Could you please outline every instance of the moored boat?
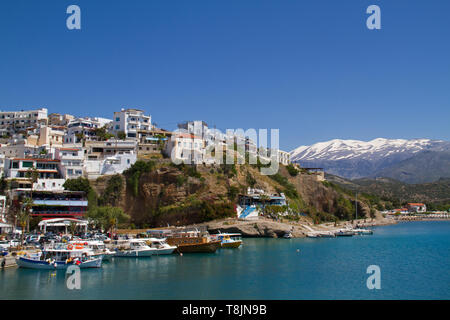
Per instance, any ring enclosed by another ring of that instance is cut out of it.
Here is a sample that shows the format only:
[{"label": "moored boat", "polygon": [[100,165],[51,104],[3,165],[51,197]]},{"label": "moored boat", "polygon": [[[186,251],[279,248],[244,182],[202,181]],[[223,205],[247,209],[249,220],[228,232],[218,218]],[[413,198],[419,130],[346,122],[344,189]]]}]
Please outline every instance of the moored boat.
[{"label": "moored boat", "polygon": [[154,254],[159,255],[163,255],[172,254],[177,247],[168,244],[166,239],[162,238],[161,239],[155,238],[146,238],[148,239],[143,239],[150,248],[155,249]]},{"label": "moored boat", "polygon": [[167,243],[173,246],[177,246],[176,252],[183,253],[214,253],[217,249],[221,247],[221,240],[213,240],[208,233],[203,233],[197,230],[193,231],[188,231],[174,232],[168,235],[167,236]]},{"label": "moored boat", "polygon": [[224,248],[237,248],[241,246],[242,244],[241,234],[239,233],[223,233],[219,232],[218,234],[212,235],[211,236],[212,239],[221,241],[221,247]]},{"label": "moored boat", "polygon": [[88,250],[84,249],[74,249],[67,245],[62,244],[58,246],[52,246],[51,248],[47,248],[37,253],[24,255],[16,257],[16,262],[18,266],[23,268],[42,269],[50,270],[59,269],[65,269],[71,265],[75,265],[81,268],[99,268],[102,264],[102,256],[94,257],[95,256],[90,256]]},{"label": "moored boat", "polygon": [[149,257],[154,254],[155,254],[156,250],[155,248],[151,248],[146,244],[145,240],[137,239],[131,239],[127,240],[117,240],[113,242],[113,246],[115,246],[115,252],[114,257]]}]

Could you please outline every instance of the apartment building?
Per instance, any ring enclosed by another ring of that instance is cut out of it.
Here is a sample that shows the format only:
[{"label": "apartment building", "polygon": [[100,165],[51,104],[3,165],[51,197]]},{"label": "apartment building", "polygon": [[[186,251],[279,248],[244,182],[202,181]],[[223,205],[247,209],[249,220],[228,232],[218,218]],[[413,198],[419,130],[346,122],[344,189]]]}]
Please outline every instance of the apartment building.
[{"label": "apartment building", "polygon": [[21,131],[25,131],[30,128],[35,128],[48,123],[48,110],[45,108],[40,108],[42,109],[23,111],[0,111],[0,135],[11,135],[17,132]]},{"label": "apartment building", "polygon": [[83,118],[78,118],[71,121],[69,123],[67,126],[67,131],[64,137],[64,144],[72,144],[81,143],[84,138],[85,141],[96,140],[95,130],[104,127],[108,127],[112,120],[104,118],[94,117],[87,117]]},{"label": "apartment building", "polygon": [[48,115],[48,125],[51,126],[66,126],[68,125],[70,121],[74,120],[75,118],[73,115],[67,114],[52,113]]},{"label": "apartment building", "polygon": [[119,132],[123,132],[127,139],[139,139],[139,131],[148,131],[152,130],[151,116],[146,116],[143,110],[135,109],[122,109],[118,112],[114,112],[114,118],[112,126],[112,132],[117,135]]},{"label": "apartment building", "polygon": [[[54,191],[63,190],[63,185],[65,181],[58,170],[60,161],[58,160],[46,158],[6,158],[5,165],[5,177],[13,182],[12,189],[21,189],[30,190],[33,186],[33,190],[50,191]],[[31,186],[32,183],[26,173],[32,168],[36,168],[39,175],[37,181]]]},{"label": "apartment building", "polygon": [[60,160],[59,166],[59,170],[61,174],[64,179],[74,179],[83,176],[83,172],[84,152],[82,148],[67,148],[63,147],[55,149],[55,159]]}]

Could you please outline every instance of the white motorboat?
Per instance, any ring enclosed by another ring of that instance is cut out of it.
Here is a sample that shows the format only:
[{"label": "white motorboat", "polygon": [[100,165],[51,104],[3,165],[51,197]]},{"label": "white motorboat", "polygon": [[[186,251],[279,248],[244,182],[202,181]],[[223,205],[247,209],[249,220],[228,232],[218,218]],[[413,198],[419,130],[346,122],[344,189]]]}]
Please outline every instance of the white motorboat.
[{"label": "white motorboat", "polygon": [[147,239],[143,239],[150,248],[155,249],[155,250],[154,254],[159,255],[163,255],[172,254],[173,252],[177,247],[178,246],[172,246],[168,244],[165,238],[145,238]]},{"label": "white motorboat", "polygon": [[353,232],[358,235],[372,235],[373,233],[373,231],[369,229],[353,229]]},{"label": "white motorboat", "polygon": [[157,249],[156,248],[152,248],[147,245],[145,240],[139,239],[131,239],[127,240],[117,240],[112,243],[115,247],[115,257],[148,257],[156,253]]}]

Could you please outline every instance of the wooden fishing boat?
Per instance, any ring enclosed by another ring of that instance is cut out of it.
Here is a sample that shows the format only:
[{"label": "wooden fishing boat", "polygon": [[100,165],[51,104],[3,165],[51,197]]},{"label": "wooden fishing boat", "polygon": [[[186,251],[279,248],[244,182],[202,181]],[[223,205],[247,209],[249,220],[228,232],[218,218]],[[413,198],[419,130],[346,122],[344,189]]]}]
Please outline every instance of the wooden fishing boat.
[{"label": "wooden fishing boat", "polygon": [[177,246],[175,252],[182,253],[212,253],[221,247],[221,240],[214,240],[207,234],[203,234],[198,231],[187,231],[185,232],[178,232],[167,235],[167,243],[172,246]]}]

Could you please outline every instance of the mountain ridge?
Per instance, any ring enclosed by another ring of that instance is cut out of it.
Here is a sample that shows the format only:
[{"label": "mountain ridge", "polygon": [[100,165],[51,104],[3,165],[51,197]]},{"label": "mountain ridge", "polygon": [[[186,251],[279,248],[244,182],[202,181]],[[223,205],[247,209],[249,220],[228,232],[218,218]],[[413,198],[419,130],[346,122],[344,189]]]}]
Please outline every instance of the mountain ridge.
[{"label": "mountain ridge", "polygon": [[[357,179],[367,177],[390,177],[408,183],[420,183],[431,182],[440,178],[450,177],[450,158],[446,155],[450,153],[450,142],[442,140],[420,139],[392,139],[378,138],[368,141],[335,139],[314,144],[310,146],[301,146],[290,152],[292,161],[298,163],[304,167],[322,167],[329,173],[350,179]],[[425,159],[430,151],[437,161],[428,156],[428,163]],[[433,167],[426,164],[433,163]]]}]

